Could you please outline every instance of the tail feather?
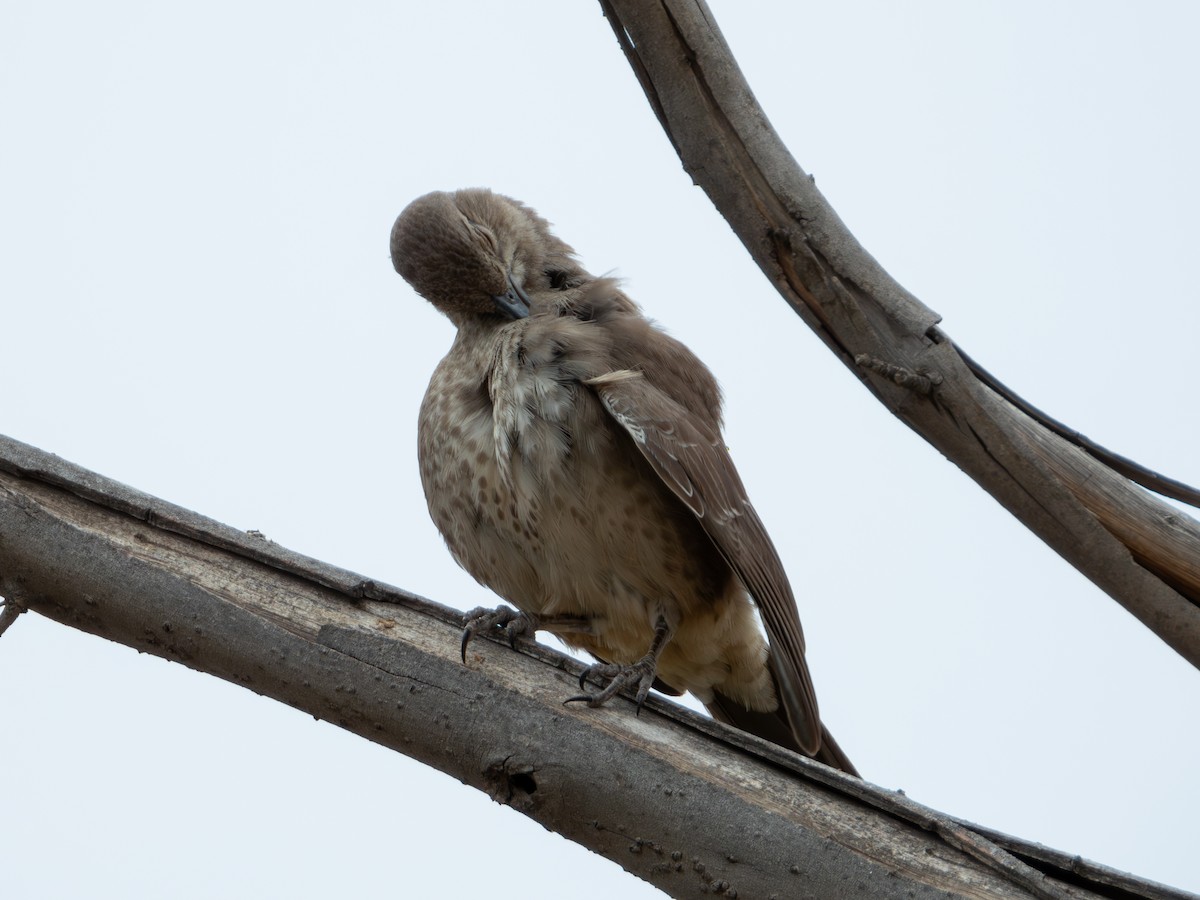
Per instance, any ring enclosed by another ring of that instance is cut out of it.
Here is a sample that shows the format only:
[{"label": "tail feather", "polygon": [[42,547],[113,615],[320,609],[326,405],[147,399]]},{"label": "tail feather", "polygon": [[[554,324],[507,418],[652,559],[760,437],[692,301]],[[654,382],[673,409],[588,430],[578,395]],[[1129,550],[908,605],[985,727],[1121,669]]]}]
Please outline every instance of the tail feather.
[{"label": "tail feather", "polygon": [[822,745],[816,757],[817,760],[833,768],[837,768],[846,773],[861,778],[857,770],[833,737],[827,728],[822,723]]},{"label": "tail feather", "polygon": [[807,754],[800,747],[782,705],[772,712],[757,712],[746,708],[720,693],[715,693],[713,701],[705,706],[713,718],[753,734],[778,745],[811,757],[829,766],[858,777],[859,773],[824,725],[821,726],[821,745],[815,754]]}]

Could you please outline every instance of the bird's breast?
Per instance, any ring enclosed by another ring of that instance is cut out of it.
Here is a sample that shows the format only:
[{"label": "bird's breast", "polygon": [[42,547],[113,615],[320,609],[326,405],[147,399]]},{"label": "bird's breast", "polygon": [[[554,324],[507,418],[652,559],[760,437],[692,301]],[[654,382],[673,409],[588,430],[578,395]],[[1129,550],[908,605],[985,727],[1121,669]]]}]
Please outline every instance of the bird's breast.
[{"label": "bird's breast", "polygon": [[557,533],[567,491],[575,461],[576,395],[582,386],[562,375],[553,356],[530,346],[523,322],[478,333],[461,330],[453,348],[435,371],[422,405],[418,431],[421,475],[431,515],[459,563],[476,578],[522,608],[536,612],[543,606],[547,579],[538,570],[538,549],[545,533]]},{"label": "bird's breast", "polygon": [[431,515],[459,563],[478,580],[523,610],[542,615],[580,615],[596,621],[596,635],[569,641],[614,661],[633,661],[645,653],[656,616],[713,629],[723,637],[680,643],[669,655],[709,644],[714,655],[726,640],[728,604],[746,602],[729,569],[691,513],[656,476],[629,437],[604,409],[597,397],[562,362],[571,363],[571,347],[532,346],[515,327],[480,343],[458,342],[436,370],[422,406],[419,430],[421,474]]}]

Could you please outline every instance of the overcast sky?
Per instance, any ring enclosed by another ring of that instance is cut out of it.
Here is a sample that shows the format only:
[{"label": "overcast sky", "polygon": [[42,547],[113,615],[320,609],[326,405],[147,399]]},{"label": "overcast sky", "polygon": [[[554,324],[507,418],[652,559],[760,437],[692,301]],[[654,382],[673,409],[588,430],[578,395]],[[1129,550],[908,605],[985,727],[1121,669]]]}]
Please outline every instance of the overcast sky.
[{"label": "overcast sky", "polygon": [[[393,273],[386,250],[391,221],[409,200],[430,190],[486,185],[524,200],[549,217],[591,270],[621,275],[630,294],[713,368],[727,393],[727,442],[794,581],[824,718],[867,779],[959,816],[1181,887],[1200,889],[1194,813],[1200,804],[1200,675],[876,402],[771,290],[719,215],[682,170],[593,0],[414,3],[5,3],[0,9],[1,432],[241,529],[258,529],[282,545],[465,609],[496,600],[454,565],[426,513],[416,470],[415,415],[431,371],[452,340],[452,327]],[[717,19],[775,127],[854,233],[897,279],[943,316],[950,337],[1027,398],[1089,436],[1166,474],[1200,483],[1196,381],[1200,305],[1193,277],[1200,189],[1195,3],[712,2]],[[157,898],[481,895],[498,898],[661,897],[656,890],[446,776],[241,688],[30,615],[0,639],[0,880],[5,898]]]}]

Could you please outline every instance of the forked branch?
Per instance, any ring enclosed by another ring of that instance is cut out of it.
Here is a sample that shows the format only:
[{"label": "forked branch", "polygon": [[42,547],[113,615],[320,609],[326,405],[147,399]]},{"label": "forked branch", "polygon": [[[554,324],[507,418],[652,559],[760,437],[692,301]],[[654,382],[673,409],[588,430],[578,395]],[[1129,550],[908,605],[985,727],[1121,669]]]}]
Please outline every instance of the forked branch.
[{"label": "forked branch", "polygon": [[1139,487],[1139,483],[1184,502],[1197,503],[1200,493],[1183,483],[1164,478],[1084,438],[1017,397],[962,352],[937,325],[940,317],[897,284],[857,242],[780,140],[754,98],[703,0],[601,0],[601,4],[635,73],[687,172],[706,192],[784,299],[887,408],[942,452],[1049,545],[1196,666],[1200,667],[1200,523]]}]

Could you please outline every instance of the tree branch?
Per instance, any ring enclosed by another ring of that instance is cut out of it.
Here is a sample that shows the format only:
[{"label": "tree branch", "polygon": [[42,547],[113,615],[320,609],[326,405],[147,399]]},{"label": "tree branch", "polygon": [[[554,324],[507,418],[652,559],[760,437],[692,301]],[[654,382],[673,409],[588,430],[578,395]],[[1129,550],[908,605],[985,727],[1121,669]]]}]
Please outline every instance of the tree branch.
[{"label": "tree branch", "polygon": [[3,635],[25,609],[14,600],[9,600],[5,601],[0,601],[0,635]]},{"label": "tree branch", "polygon": [[1196,489],[1161,477],[1098,446],[1016,397],[958,349],[937,325],[939,317],[896,283],[853,237],[780,140],[750,91],[703,0],[601,0],[601,4],[633,69],[686,171],[702,187],[771,281],[798,314],[887,408],[943,453],[1049,545],[1194,665],[1200,668],[1200,523],[1136,486],[1130,477],[1184,500],[1195,501]]},{"label": "tree branch", "polygon": [[872,896],[899,898],[945,891],[958,896],[1055,898],[1113,896],[1179,898],[1180,892],[969,825],[653,697],[640,717],[627,697],[601,710],[564,707],[581,664],[533,643],[516,652],[486,640],[474,642],[467,667],[457,660],[461,613],[287,550],[253,533],[239,532],[0,436],[0,593],[8,603],[249,688],[445,771],[678,897],[704,890],[738,896],[838,895],[848,880]]}]

